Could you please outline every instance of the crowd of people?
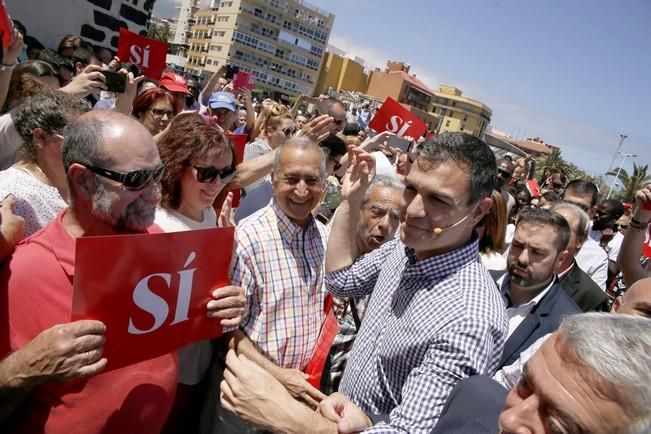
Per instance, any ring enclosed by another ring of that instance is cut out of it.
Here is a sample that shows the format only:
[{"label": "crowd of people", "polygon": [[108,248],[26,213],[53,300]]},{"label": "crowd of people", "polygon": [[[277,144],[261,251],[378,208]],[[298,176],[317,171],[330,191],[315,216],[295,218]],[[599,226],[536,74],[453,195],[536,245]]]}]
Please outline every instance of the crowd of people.
[{"label": "crowd of people", "polygon": [[[234,88],[224,65],[205,82],[168,70],[157,81],[144,77],[137,67],[70,34],[53,49],[30,37],[22,24],[16,22],[0,68],[0,285],[0,428],[6,433],[250,433],[266,431],[296,433],[646,433],[651,431],[651,268],[643,254],[651,218],[651,185],[637,192],[634,205],[606,198],[589,179],[568,180],[560,170],[546,173],[536,184],[527,159],[500,158],[480,139],[460,131],[412,141],[408,151],[390,147],[391,132],[373,132],[368,126],[373,111],[366,105],[348,106],[333,97],[300,96],[292,108],[268,98],[259,102],[246,88]],[[96,320],[70,321],[75,273],[75,240],[81,237],[187,231],[235,226],[235,243],[228,287],[205,288],[207,317],[224,328],[221,337],[192,343],[169,354],[105,372],[105,324]],[[107,92],[103,70],[125,75],[125,92]],[[243,159],[239,160],[234,138],[244,137]]]}]

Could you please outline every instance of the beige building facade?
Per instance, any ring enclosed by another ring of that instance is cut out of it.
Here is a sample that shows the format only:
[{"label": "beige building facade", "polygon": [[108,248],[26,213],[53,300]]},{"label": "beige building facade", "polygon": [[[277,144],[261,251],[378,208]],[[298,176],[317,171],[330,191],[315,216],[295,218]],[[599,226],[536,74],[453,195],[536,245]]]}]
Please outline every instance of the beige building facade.
[{"label": "beige building facade", "polygon": [[255,75],[257,89],[270,94],[279,93],[288,95],[313,94],[334,21],[335,16],[299,0],[229,0],[225,1],[215,1],[209,10],[196,13],[185,71],[209,76],[227,62]]}]

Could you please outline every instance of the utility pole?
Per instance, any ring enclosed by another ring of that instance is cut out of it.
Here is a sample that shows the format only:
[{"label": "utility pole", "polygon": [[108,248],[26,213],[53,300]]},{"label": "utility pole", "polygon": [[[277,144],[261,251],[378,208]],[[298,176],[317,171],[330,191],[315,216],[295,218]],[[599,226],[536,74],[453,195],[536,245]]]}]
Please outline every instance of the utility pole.
[{"label": "utility pole", "polygon": [[[616,174],[612,182],[607,196],[606,199],[609,199],[612,193],[615,184],[618,179],[624,164],[625,160],[630,157],[630,158],[634,158],[638,156],[634,154],[630,154],[624,153],[622,154],[623,156],[622,161]],[[621,146],[621,141],[620,144]]]}]

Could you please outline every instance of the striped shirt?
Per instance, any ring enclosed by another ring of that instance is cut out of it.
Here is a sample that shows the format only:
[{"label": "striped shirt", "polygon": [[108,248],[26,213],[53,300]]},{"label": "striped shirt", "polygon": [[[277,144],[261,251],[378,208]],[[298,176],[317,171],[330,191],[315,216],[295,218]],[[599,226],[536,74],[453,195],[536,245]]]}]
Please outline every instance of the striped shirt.
[{"label": "striped shirt", "polygon": [[389,422],[380,422],[365,433],[429,433],[436,424],[448,395],[455,384],[466,377],[481,374],[492,375],[497,368],[503,348],[507,329],[507,317],[500,293],[478,256],[478,242],[475,234],[472,241],[453,251],[418,261],[413,251],[398,240],[388,242],[376,250],[360,258],[351,266],[326,275],[327,290],[340,297],[358,297],[373,291],[362,325],[353,347],[339,390],[348,396],[367,413],[389,414]]},{"label": "striped shirt", "polygon": [[268,206],[258,211],[243,221],[236,230],[236,255],[231,277],[231,284],[245,288],[248,301],[248,311],[242,322],[242,328],[249,338],[275,363],[284,368],[304,369],[310,359],[324,319],[325,292],[323,286],[325,250],[329,231],[323,224],[311,218],[304,229],[292,222],[273,199]]}]

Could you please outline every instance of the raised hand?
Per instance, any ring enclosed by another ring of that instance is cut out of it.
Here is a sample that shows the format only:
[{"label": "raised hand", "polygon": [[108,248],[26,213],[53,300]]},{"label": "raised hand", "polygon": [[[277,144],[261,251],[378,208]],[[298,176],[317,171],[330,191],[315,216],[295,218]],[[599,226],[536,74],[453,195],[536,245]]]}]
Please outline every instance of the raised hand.
[{"label": "raised hand", "polygon": [[303,126],[302,130],[297,133],[297,136],[305,136],[318,143],[328,137],[336,128],[335,120],[330,116],[326,114],[317,117],[308,122]]},{"label": "raised hand", "polygon": [[341,189],[342,197],[350,203],[355,205],[360,206],[366,191],[375,176],[375,161],[371,155],[358,147],[351,145],[348,148],[348,157],[349,165],[345,175],[342,181],[342,187]]}]

